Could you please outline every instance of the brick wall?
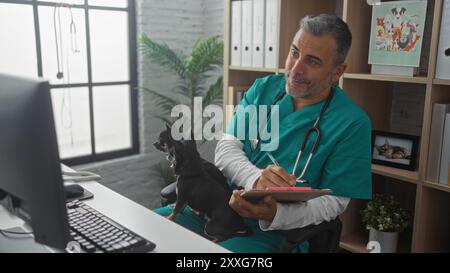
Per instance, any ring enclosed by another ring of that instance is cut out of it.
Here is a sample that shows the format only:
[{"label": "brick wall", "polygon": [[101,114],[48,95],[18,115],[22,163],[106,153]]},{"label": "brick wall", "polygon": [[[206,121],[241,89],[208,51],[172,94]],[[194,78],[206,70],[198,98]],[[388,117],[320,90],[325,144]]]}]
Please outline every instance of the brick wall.
[{"label": "brick wall", "polygon": [[[171,47],[189,53],[194,42],[199,38],[214,35],[223,35],[223,0],[136,0],[137,34],[145,33],[154,40],[167,43]],[[100,174],[103,178],[100,183],[149,208],[155,208],[159,206],[159,192],[165,184],[150,167],[156,164],[162,158],[162,154],[154,149],[152,145],[163,128],[163,124],[158,120],[152,117],[150,111],[153,103],[149,95],[144,93],[139,93],[139,125],[141,154],[134,156],[86,165],[76,166],[76,170],[88,170]],[[139,85],[167,93],[172,93],[176,83],[176,78],[169,72],[163,71],[157,66],[144,59],[138,51],[138,61]],[[206,159],[212,160],[214,145],[205,145],[199,149]]]}]

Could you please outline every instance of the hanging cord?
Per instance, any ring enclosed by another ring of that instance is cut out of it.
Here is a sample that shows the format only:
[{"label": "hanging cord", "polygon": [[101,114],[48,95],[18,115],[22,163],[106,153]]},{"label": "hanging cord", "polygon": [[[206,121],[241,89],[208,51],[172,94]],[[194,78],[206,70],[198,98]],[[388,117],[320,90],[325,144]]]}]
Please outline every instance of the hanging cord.
[{"label": "hanging cord", "polygon": [[[62,69],[63,69],[63,65],[62,61],[63,51],[62,37],[61,24],[60,9],[61,8],[56,5],[55,4],[54,13],[54,24],[55,42],[56,46],[57,66],[58,71],[57,74],[57,79],[62,79],[64,76]],[[58,26],[59,28],[59,38],[58,37]],[[58,20],[58,25],[57,26],[57,22]],[[58,38],[59,42],[58,44]],[[57,18],[58,15],[58,19]]]},{"label": "hanging cord", "polygon": [[77,38],[77,34],[76,25],[73,18],[73,14],[70,6],[68,6],[71,18],[70,29],[71,47],[72,52],[74,53],[78,53],[81,51],[78,49]]},{"label": "hanging cord", "polygon": [[[68,87],[64,88],[61,107],[61,118],[62,124],[64,128],[70,130],[70,136],[71,144],[72,148],[74,145],[73,128],[72,124],[73,120],[72,111],[72,100],[70,84],[70,70],[69,53],[67,53],[66,56],[66,66],[67,70],[66,81],[67,86]],[[64,119],[64,110],[67,109],[68,113],[68,122],[69,123],[65,124]],[[67,103],[66,100],[66,96],[67,98]]]},{"label": "hanging cord", "polygon": [[[63,59],[63,46],[62,41],[63,37],[60,16],[60,9],[64,7],[68,8],[70,15],[70,23],[69,27],[70,31],[70,41],[71,51],[66,51],[66,68],[67,74],[65,77],[65,82],[67,86],[63,91],[62,101],[61,106],[61,121],[63,128],[69,130],[70,138],[70,143],[73,148],[74,145],[73,126],[72,100],[70,84],[71,83],[70,74],[70,53],[75,54],[81,52],[78,48],[76,24],[74,18],[72,10],[70,5],[62,3],[58,6],[55,5],[55,9],[58,9],[58,19],[60,41],[61,61],[61,67],[64,67]],[[63,118],[65,117],[64,113],[68,110],[68,115],[67,119]],[[55,32],[56,34],[56,27]]]}]

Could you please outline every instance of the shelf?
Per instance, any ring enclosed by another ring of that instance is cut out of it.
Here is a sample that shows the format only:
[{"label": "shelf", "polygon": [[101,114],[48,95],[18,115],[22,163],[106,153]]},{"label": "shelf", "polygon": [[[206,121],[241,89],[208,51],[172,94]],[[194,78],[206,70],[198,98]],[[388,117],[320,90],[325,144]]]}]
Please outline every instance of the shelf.
[{"label": "shelf", "polygon": [[383,81],[396,82],[413,83],[426,84],[427,82],[427,78],[425,77],[412,77],[400,76],[382,75],[374,74],[352,73],[344,73],[344,79],[353,79],[364,80]]},{"label": "shelf", "polygon": [[358,233],[350,234],[342,237],[340,241],[340,247],[348,251],[355,253],[368,253],[366,246],[368,242],[368,237],[367,232],[360,232]]},{"label": "shelf", "polygon": [[450,85],[450,80],[434,79],[433,82],[433,84],[440,85]]},{"label": "shelf", "polygon": [[417,184],[419,179],[419,173],[415,171],[412,171],[394,168],[375,164],[372,164],[372,171],[373,173],[393,178]]},{"label": "shelf", "polygon": [[278,69],[274,68],[266,68],[248,67],[230,66],[229,67],[230,70],[243,71],[261,72],[268,73],[277,73],[278,71]]},{"label": "shelf", "polygon": [[[369,241],[369,237],[368,232],[359,231],[354,233],[346,235],[341,237],[340,244],[341,248],[354,253],[369,253],[366,247]],[[409,239],[402,234],[400,234],[399,237],[397,249],[397,253],[410,253],[411,249],[410,247],[411,243]]]},{"label": "shelf", "polygon": [[444,184],[440,184],[436,182],[427,181],[425,180],[423,184],[424,186],[432,188],[443,191],[448,192],[450,193],[450,186]]}]

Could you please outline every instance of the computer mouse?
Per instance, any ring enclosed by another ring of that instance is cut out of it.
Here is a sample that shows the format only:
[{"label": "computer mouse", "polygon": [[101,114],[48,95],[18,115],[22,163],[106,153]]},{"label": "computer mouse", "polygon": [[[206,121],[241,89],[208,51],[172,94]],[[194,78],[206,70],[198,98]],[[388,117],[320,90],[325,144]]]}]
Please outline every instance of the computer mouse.
[{"label": "computer mouse", "polygon": [[76,198],[82,196],[84,192],[84,188],[81,186],[77,184],[69,184],[71,185],[66,185],[64,186],[67,200],[68,199],[72,198]]}]

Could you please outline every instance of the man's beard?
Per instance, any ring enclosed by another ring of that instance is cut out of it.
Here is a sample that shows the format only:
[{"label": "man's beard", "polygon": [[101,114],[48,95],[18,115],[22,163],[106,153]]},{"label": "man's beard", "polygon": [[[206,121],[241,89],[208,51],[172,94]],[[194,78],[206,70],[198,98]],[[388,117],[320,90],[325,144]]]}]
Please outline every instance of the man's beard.
[{"label": "man's beard", "polygon": [[[285,89],[286,93],[294,98],[299,99],[307,99],[317,95],[318,94],[326,87],[324,83],[323,88],[321,88],[322,84],[316,85],[317,86],[312,85],[311,86],[312,82],[308,80],[301,75],[297,74],[292,75],[291,71],[288,71],[285,75],[286,86]],[[290,86],[289,79],[293,77],[293,78],[296,82],[295,85],[304,84],[307,86],[306,90],[301,91],[296,93],[292,92],[289,90]]]},{"label": "man's beard", "polygon": [[[301,75],[297,74],[293,74],[291,71],[287,71],[285,75],[286,87],[286,93],[291,96],[295,98],[301,98],[299,99],[309,98],[311,95],[310,91],[310,87],[311,81],[308,80]],[[294,93],[289,90],[291,88],[291,84],[289,81],[291,79],[296,81],[296,82],[292,84],[293,85],[297,85],[304,84],[308,87],[303,91],[299,94]]]}]

